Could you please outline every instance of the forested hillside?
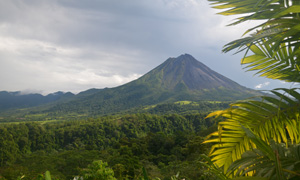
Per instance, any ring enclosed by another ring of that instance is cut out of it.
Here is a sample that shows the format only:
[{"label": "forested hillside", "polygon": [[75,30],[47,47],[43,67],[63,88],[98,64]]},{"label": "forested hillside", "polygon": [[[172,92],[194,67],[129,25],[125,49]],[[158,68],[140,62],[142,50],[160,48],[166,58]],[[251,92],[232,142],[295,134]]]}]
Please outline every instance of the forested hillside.
[{"label": "forested hillside", "polygon": [[69,92],[67,93],[61,92],[57,92],[46,95],[48,96],[44,96],[42,95],[37,93],[25,94],[21,92],[14,92],[0,91],[0,112],[6,110],[10,109],[25,108],[31,107],[38,106],[49,103],[54,102],[61,100],[70,98],[74,96],[75,95]]},{"label": "forested hillside", "polygon": [[[11,120],[14,118],[27,118],[24,116],[36,116],[42,119],[57,118],[65,116],[78,118],[78,115],[85,117],[91,117],[115,114],[131,111],[147,106],[154,106],[158,104],[165,104],[174,103],[180,101],[194,101],[198,102],[209,101],[233,101],[255,96],[262,95],[262,93],[242,86],[226,77],[214,71],[188,54],[184,54],[174,58],[169,58],[164,62],[155,68],[139,78],[126,84],[114,88],[94,89],[87,90],[75,95],[68,93],[64,94],[60,93],[62,97],[51,101],[40,102],[32,98],[37,96],[43,99],[53,97],[53,95],[44,96],[40,95],[12,96],[11,99],[0,102],[0,117],[7,117]],[[13,109],[10,111],[3,111],[8,109]],[[1,103],[4,106],[2,109]]]},{"label": "forested hillside", "polygon": [[[35,111],[30,111],[30,109],[23,109],[19,110],[9,111],[0,115],[0,122],[16,122],[39,121],[55,121],[76,120],[80,120],[90,118],[103,117],[98,114],[97,109],[91,109],[87,106],[88,107],[83,107],[77,111],[70,114],[68,107],[62,107],[58,110],[52,110],[54,111],[47,110],[43,110],[43,108],[36,108]],[[168,114],[179,114],[181,115],[195,113],[206,113],[211,112],[215,110],[227,108],[229,107],[230,102],[214,101],[197,101],[199,102],[191,101],[179,101],[172,103],[165,103],[148,106],[143,106],[130,109],[126,111],[122,111],[117,113],[110,113],[111,116],[117,114],[119,115],[140,113],[161,114],[159,115]]]},{"label": "forested hillside", "polygon": [[175,114],[165,115],[137,114],[132,115],[110,116],[94,119],[59,122],[37,122],[1,124],[0,129],[0,175],[6,179],[15,179],[24,175],[23,179],[32,179],[43,173],[47,170],[51,171],[52,176],[61,179],[70,179],[76,176],[80,175],[81,170],[96,160],[102,160],[107,163],[113,170],[117,179],[137,179],[142,176],[142,169],[144,166],[150,177],[159,177],[163,179],[168,179],[172,176],[180,172],[180,177],[188,179],[195,179],[199,177],[206,179],[211,176],[199,162],[199,155],[203,153],[207,153],[207,145],[202,144],[203,137],[209,133],[215,130],[215,121],[211,119],[205,119],[206,114],[199,114],[179,115]]}]

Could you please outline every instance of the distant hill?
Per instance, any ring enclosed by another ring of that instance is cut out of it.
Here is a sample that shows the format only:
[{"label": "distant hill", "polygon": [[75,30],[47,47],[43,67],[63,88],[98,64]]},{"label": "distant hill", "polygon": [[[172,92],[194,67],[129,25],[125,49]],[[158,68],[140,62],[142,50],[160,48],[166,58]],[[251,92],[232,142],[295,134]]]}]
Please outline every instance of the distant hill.
[{"label": "distant hill", "polygon": [[36,93],[32,94],[22,94],[24,93],[18,91],[14,92],[0,91],[0,111],[11,109],[22,108],[26,108],[33,107],[45,104],[52,102],[54,102],[61,99],[69,98],[74,96],[75,95],[69,92],[68,93],[60,92],[52,93],[46,96],[41,95]]},{"label": "distant hill", "polygon": [[[79,114],[86,116],[96,116],[117,113],[130,110],[137,109],[144,106],[148,106],[160,104],[167,104],[182,101],[233,101],[259,95],[263,95],[260,92],[244,87],[235,82],[212,70],[202,63],[198,61],[188,53],[175,58],[169,58],[160,65],[138,79],[123,85],[114,88],[96,89],[90,89],[75,95],[71,93],[65,93],[59,92],[43,96],[39,94],[33,94],[23,95],[18,92],[0,92],[0,112],[7,109],[30,108],[18,112],[30,114],[47,114],[52,117],[64,116],[70,114],[74,115]],[[11,114],[11,111],[5,114]]]},{"label": "distant hill", "polygon": [[257,91],[244,87],[212,70],[188,54],[184,54],[176,58],[170,58],[160,65],[138,79],[118,87],[101,89],[102,90],[93,89],[80,93],[69,102],[56,104],[43,112],[49,112],[64,113],[73,112],[92,115],[100,115],[112,113],[115,113],[137,107],[142,106],[181,101],[199,101],[203,100],[218,101],[231,101],[259,95],[262,95]]}]

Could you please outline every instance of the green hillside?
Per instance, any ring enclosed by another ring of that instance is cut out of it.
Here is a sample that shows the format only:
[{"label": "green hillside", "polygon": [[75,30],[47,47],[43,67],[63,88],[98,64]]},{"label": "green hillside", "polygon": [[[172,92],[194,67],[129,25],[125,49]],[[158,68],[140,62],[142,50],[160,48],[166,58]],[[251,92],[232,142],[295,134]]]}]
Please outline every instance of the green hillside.
[{"label": "green hillside", "polygon": [[[124,113],[146,112],[155,113],[166,113],[203,112],[203,106],[206,102],[217,101],[224,101],[228,102],[255,96],[261,95],[261,93],[244,87],[212,70],[188,54],[184,54],[176,58],[170,58],[160,65],[138,79],[118,87],[101,89],[91,89],[82,92],[76,95],[71,95],[60,93],[63,98],[59,98],[52,100],[48,103],[34,104],[35,107],[25,106],[21,103],[16,103],[7,110],[0,108],[0,122],[23,121],[68,120],[79,119]],[[26,96],[14,96],[16,102],[23,102],[22,98],[27,97],[26,101],[29,105],[31,101],[36,102],[36,100],[28,98],[38,96],[28,95]],[[198,107],[189,105],[181,106],[173,104],[180,101],[192,101],[201,106]],[[156,106],[157,104],[159,108],[145,110],[145,108]],[[54,95],[42,96],[38,97],[51,97]]]},{"label": "green hillside", "polygon": [[175,58],[170,58],[160,65],[138,79],[118,87],[101,89],[99,90],[93,89],[80,93],[67,101],[63,101],[36,109],[30,109],[30,113],[41,114],[52,114],[52,116],[59,116],[69,114],[79,114],[85,116],[95,116],[119,113],[129,111],[133,109],[159,104],[172,103],[179,101],[232,101],[254,96],[261,95],[261,93],[244,87],[212,70],[192,57],[191,55],[186,54]]}]

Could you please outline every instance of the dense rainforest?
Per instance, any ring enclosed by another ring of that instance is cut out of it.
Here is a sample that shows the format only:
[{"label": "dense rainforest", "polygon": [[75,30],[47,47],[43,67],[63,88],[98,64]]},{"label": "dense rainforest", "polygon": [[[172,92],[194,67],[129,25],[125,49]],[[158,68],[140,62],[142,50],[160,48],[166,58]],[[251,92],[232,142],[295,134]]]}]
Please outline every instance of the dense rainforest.
[{"label": "dense rainforest", "polygon": [[[142,168],[145,168],[150,177],[155,178],[168,179],[179,172],[180,177],[188,179],[208,179],[213,176],[199,163],[199,155],[207,153],[209,145],[202,143],[206,135],[216,130],[216,120],[204,117],[209,113],[184,114],[186,115],[172,114],[159,114],[141,113],[139,114],[128,114],[98,117],[83,120],[55,121],[19,122],[11,123],[2,123],[0,126],[0,173],[1,179],[16,179],[21,176],[23,180],[35,178],[49,169],[53,178],[62,179],[72,179],[80,174],[84,168],[88,167],[93,161],[100,160],[107,162],[109,167],[114,171],[114,176],[118,179],[137,179],[142,176]],[[165,108],[169,106],[160,106]]]}]

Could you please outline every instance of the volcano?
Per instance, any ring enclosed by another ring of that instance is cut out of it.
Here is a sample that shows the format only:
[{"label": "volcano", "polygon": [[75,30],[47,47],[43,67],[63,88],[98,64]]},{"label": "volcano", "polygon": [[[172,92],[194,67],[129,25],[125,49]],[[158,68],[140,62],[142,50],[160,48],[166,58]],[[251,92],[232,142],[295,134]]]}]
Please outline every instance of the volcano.
[{"label": "volcano", "polygon": [[[44,113],[52,113],[56,114],[63,113],[75,113],[91,115],[101,115],[115,113],[145,106],[167,103],[173,103],[179,101],[233,101],[248,98],[254,96],[262,95],[260,92],[244,87],[220,74],[214,71],[188,54],[184,54],[176,58],[169,58],[160,65],[155,68],[141,77],[128,83],[114,88],[96,89],[91,89],[82,92],[76,95],[68,96],[68,98],[54,99],[50,104],[40,103],[43,107],[38,110]],[[21,108],[16,102],[13,109]],[[22,100],[23,95],[13,97]],[[30,103],[30,99],[25,102]],[[14,102],[20,101],[14,100]]]},{"label": "volcano", "polygon": [[184,54],[176,58],[168,58],[166,61],[138,79],[123,85],[114,88],[96,89],[91,89],[80,93],[71,100],[69,102],[59,103],[49,109],[49,112],[57,111],[66,112],[79,112],[98,115],[101,114],[115,113],[133,108],[164,103],[171,103],[179,101],[232,101],[247,98],[253,96],[261,95],[260,92],[244,87],[233,81],[214,71],[188,54]]},{"label": "volcano", "polygon": [[192,91],[199,91],[207,89],[224,88],[230,90],[239,91],[248,93],[249,89],[246,88],[233,81],[214,71],[202,63],[196,60],[195,58],[188,54],[184,54],[176,58],[170,58],[160,65],[136,81],[141,81],[147,83],[155,83],[151,85],[164,89],[173,90],[177,87],[183,86]]}]

